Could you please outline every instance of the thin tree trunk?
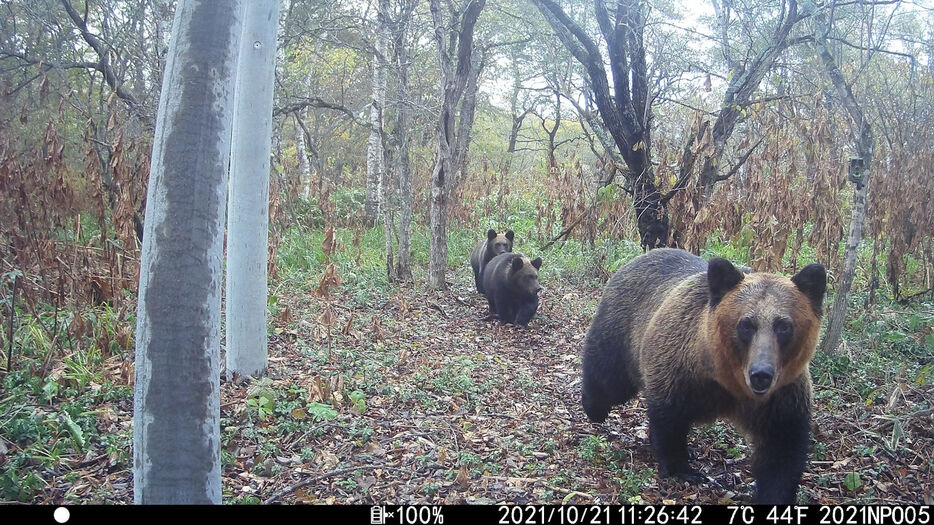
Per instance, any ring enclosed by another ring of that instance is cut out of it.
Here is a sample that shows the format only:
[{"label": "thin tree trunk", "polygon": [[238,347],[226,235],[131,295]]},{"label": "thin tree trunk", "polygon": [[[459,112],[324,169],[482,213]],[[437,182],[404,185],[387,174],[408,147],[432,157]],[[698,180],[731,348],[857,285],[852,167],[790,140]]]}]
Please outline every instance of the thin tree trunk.
[{"label": "thin tree trunk", "polygon": [[512,66],[513,79],[513,84],[510,99],[510,111],[512,124],[508,139],[507,153],[514,153],[517,144],[518,136],[525,118],[532,109],[531,107],[519,111],[519,94],[523,88],[518,65],[520,59],[515,56],[510,56],[510,62]]},{"label": "thin tree trunk", "polygon": [[[305,146],[304,133],[300,124],[297,121],[294,132],[299,168],[300,178],[299,182],[300,186],[300,194],[303,199],[308,200],[310,196],[311,170],[311,166],[308,157],[307,150]],[[300,112],[296,112],[294,116],[296,120],[304,118],[305,110]]]},{"label": "thin tree trunk", "polygon": [[134,403],[134,499],[137,504],[200,504],[221,502],[219,366],[221,276],[227,173],[229,159],[234,87],[241,18],[241,2],[202,2],[180,0],[177,7],[155,131],[141,262],[137,316]]},{"label": "thin tree trunk", "polygon": [[456,135],[452,170],[456,174],[449,187],[449,195],[453,195],[456,191],[467,163],[471,141],[473,124],[475,120],[477,97],[479,86],[479,76],[484,66],[484,57],[477,52],[473,52],[471,58],[467,81],[464,89],[460,106],[458,125]]},{"label": "thin tree trunk", "polygon": [[431,179],[431,196],[429,216],[430,234],[429,276],[429,285],[436,289],[446,289],[445,273],[447,262],[447,206],[448,198],[445,178],[454,176],[450,171],[451,162],[449,153],[443,152],[440,146],[436,150],[436,158]]},{"label": "thin tree trunk", "polygon": [[398,78],[396,86],[396,110],[395,122],[392,134],[396,150],[393,159],[393,167],[394,177],[397,182],[397,190],[399,211],[398,242],[396,257],[396,277],[400,280],[412,280],[411,259],[411,250],[413,203],[409,149],[409,138],[410,132],[408,128],[410,97],[408,90],[408,75],[409,59],[406,41],[409,22],[416,3],[412,1],[401,8],[394,30],[394,60],[397,68]]},{"label": "thin tree trunk", "polygon": [[[300,110],[293,113],[293,115],[296,120],[295,139],[299,166],[300,180],[300,194],[306,201],[310,198],[312,174],[312,168],[309,156],[309,151],[314,155],[314,150],[306,146],[306,140],[307,130],[303,121],[307,117],[308,107],[305,107]],[[310,90],[314,79],[314,70],[312,66],[309,71],[306,77],[305,82],[306,89]],[[281,67],[283,57],[277,57],[277,68]]]},{"label": "thin tree trunk", "polygon": [[[366,188],[364,208],[364,219],[367,224],[373,224],[379,214],[381,194],[380,181],[383,171],[383,148],[380,130],[381,126],[381,105],[377,102],[375,93],[370,109],[370,123],[372,127],[368,138]],[[378,89],[374,85],[374,91]]]},{"label": "thin tree trunk", "polygon": [[[404,136],[400,144],[395,159],[398,184],[399,206],[399,232],[396,262],[397,266],[396,276],[402,280],[412,280],[411,259],[411,250],[413,206],[413,199],[408,146],[408,137]],[[400,111],[400,116],[397,120],[397,125],[402,125],[400,134],[404,135],[408,133],[404,126],[407,122],[408,109]]]},{"label": "thin tree trunk", "polygon": [[829,31],[823,11],[819,11],[815,17],[816,26],[815,39],[818,54],[842,104],[851,118],[851,124],[857,153],[862,160],[862,177],[854,192],[849,231],[846,245],[842,272],[836,284],[835,299],[831,312],[830,319],[821,349],[826,352],[835,352],[839,345],[845,319],[850,291],[855,273],[858,247],[861,240],[866,211],[866,202],[874,144],[874,139],[871,127],[862,110],[829,50],[826,38]]},{"label": "thin tree trunk", "polygon": [[822,346],[822,351],[829,352],[835,352],[838,348],[845,320],[850,292],[855,274],[858,246],[862,236],[862,232],[866,211],[866,201],[868,186],[864,186],[854,192],[850,226],[845,251],[843,268],[839,279],[836,284],[835,297],[827,329]]},{"label": "thin tree trunk", "polygon": [[385,104],[386,74],[386,64],[388,1],[380,0],[377,12],[374,59],[373,64],[373,77],[372,96],[370,108],[370,121],[371,127],[368,141],[367,158],[367,169],[364,217],[367,224],[373,224],[379,216],[383,196],[382,192],[385,173],[383,137],[383,112]]},{"label": "thin tree trunk", "polygon": [[[475,24],[485,4],[485,0],[472,0],[465,9],[461,19],[455,22],[458,28],[455,61],[448,54],[448,47],[455,48],[455,44],[444,37],[449,27],[444,23],[439,0],[430,0],[435,40],[441,70],[440,83],[442,102],[439,115],[435,161],[431,179],[431,206],[429,214],[430,232],[429,285],[437,289],[446,289],[445,274],[447,263],[447,220],[448,202],[457,183],[458,169],[463,163],[469,141],[469,126],[472,122],[474,108],[469,104],[475,104],[476,78],[479,74],[479,64],[473,64],[472,57],[474,51],[473,38]],[[464,94],[468,84],[472,84],[473,93]],[[460,127],[456,126],[458,109],[462,120]]]},{"label": "thin tree trunk", "polygon": [[387,278],[389,282],[394,282],[398,281],[398,269],[395,263],[395,255],[393,243],[393,229],[394,209],[391,202],[391,192],[390,177],[383,176],[382,193],[385,201],[381,215],[383,224],[384,236],[384,251],[386,258],[386,262]]},{"label": "thin tree trunk", "polygon": [[555,94],[555,116],[553,128],[549,130],[544,117],[542,119],[541,125],[547,137],[546,156],[547,170],[550,174],[552,170],[557,167],[557,163],[555,154],[556,150],[556,138],[561,122],[561,95],[556,90]]},{"label": "thin tree trunk", "polygon": [[878,262],[879,242],[876,238],[873,243],[873,250],[871,260],[870,280],[869,284],[868,297],[865,306],[867,307],[875,305],[875,294],[879,287],[878,270]]},{"label": "thin tree trunk", "polygon": [[383,112],[385,100],[386,80],[388,65],[389,29],[389,15],[390,9],[389,0],[379,0],[378,4],[376,33],[376,65],[378,78],[374,79],[374,99],[378,100],[380,114],[378,119],[379,123],[379,187],[377,216],[382,218],[382,223],[384,234],[384,252],[386,259],[387,278],[389,282],[397,281],[397,269],[394,259],[394,248],[392,243],[394,206],[391,191],[391,179],[386,169],[386,159],[387,151],[383,139]]},{"label": "thin tree trunk", "polygon": [[229,192],[228,215],[226,302],[226,360],[228,381],[236,373],[255,377],[263,374],[267,367],[267,327],[266,323],[270,149],[276,54],[276,32],[278,24],[278,0],[253,0],[245,4],[235,101]]}]

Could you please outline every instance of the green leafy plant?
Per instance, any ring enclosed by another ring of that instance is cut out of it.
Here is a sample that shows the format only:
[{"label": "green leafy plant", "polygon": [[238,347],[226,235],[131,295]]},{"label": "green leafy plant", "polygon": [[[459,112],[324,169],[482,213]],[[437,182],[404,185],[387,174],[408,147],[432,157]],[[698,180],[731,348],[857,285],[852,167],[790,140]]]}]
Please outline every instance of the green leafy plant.
[{"label": "green leafy plant", "polygon": [[338,417],[339,413],[330,406],[332,405],[317,402],[313,402],[308,404],[308,413],[317,420],[332,420]]},{"label": "green leafy plant", "polygon": [[858,488],[862,486],[862,484],[859,473],[855,472],[850,472],[845,476],[844,480],[844,484],[845,488],[851,492],[855,493]]},{"label": "green leafy plant", "polygon": [[256,397],[248,398],[246,402],[248,408],[249,408],[262,420],[264,420],[275,411],[275,402],[273,398],[262,395]]},{"label": "green leafy plant", "polygon": [[350,392],[348,396],[357,412],[361,414],[366,411],[366,398],[365,394],[361,391],[355,390],[356,391]]},{"label": "green leafy plant", "polygon": [[601,436],[590,435],[581,442],[578,447],[578,455],[582,458],[591,461],[598,461],[602,455],[603,451],[607,448],[608,444],[605,438]]}]

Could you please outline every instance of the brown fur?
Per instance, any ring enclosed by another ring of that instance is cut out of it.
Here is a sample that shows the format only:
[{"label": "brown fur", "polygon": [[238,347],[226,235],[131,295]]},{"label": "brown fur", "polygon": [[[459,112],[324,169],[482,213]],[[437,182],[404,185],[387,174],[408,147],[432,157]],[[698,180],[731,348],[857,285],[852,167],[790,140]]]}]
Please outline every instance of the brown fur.
[{"label": "brown fur", "polygon": [[513,253],[506,253],[494,257],[484,269],[483,282],[491,314],[496,315],[503,324],[510,323],[527,325],[536,312],[539,304],[538,295],[543,289],[538,279],[538,271],[543,263],[541,258],[530,260],[521,254]]},{"label": "brown fur", "polygon": [[514,233],[510,229],[502,234],[498,234],[495,230],[491,229],[487,231],[487,240],[480,243],[472,250],[470,260],[475,278],[475,285],[480,295],[485,293],[482,280],[484,268],[495,256],[505,253],[512,252],[513,248]]},{"label": "brown fur", "polygon": [[722,258],[706,262],[681,250],[659,249],[637,258],[614,275],[607,285],[596,316],[588,332],[583,359],[583,403],[589,418],[602,422],[613,405],[625,402],[644,389],[650,415],[650,434],[661,474],[692,478],[699,474],[687,465],[686,437],[691,425],[725,417],[736,423],[758,445],[753,467],[758,489],[757,502],[791,502],[806,459],[812,384],[807,367],[816,347],[825,282],[824,268],[813,264],[791,279],[773,274],[743,274]]},{"label": "brown fur", "polygon": [[[754,303],[760,317],[770,319],[780,312],[788,312],[796,329],[790,348],[796,349],[780,361],[781,367],[770,393],[800,378],[807,370],[807,366],[815,351],[821,321],[810,307],[808,298],[786,277],[770,274],[749,274],[743,279],[741,288],[728,292],[715,310],[697,308],[697,296],[689,292],[693,288],[702,288],[706,277],[702,275],[687,279],[664,296],[664,301],[654,311],[642,302],[641,317],[649,318],[647,323],[635,323],[633,340],[644,338],[639,348],[654,353],[643,360],[643,380],[658,388],[660,394],[667,396],[670,388],[683,380],[683,373],[713,379],[736,396],[737,401],[745,399],[762,401],[750,388],[745,380],[749,354],[743,351],[735,336],[735,326]],[[683,327],[699,327],[697,331],[685,335]]]}]

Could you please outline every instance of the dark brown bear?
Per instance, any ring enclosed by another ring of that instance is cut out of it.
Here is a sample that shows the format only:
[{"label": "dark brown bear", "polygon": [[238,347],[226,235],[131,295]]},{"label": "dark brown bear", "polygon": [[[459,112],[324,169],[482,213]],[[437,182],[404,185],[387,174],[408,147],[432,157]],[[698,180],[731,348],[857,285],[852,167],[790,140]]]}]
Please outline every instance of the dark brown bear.
[{"label": "dark brown bear", "polygon": [[688,465],[687,435],[692,425],[724,417],[734,422],[750,439],[755,449],[751,469],[756,482],[755,503],[793,503],[809,449],[809,431],[812,389],[808,366],[818,339],[826,281],[825,269],[819,264],[808,265],[792,278],[766,273],[743,274],[725,259],[705,260],[678,249],[656,249],[633,260],[613,276],[605,288],[595,319],[588,331],[583,356],[582,402],[589,419],[602,423],[612,406],[627,402],[643,389],[648,410],[650,443],[662,477],[675,476],[696,481],[702,476]]},{"label": "dark brown bear", "polygon": [[538,273],[543,259],[537,258],[532,261],[520,254],[506,253],[494,257],[485,267],[482,279],[491,314],[498,316],[502,324],[509,323],[527,325],[536,312],[539,304],[538,294],[543,288],[538,281]]},{"label": "dark brown bear", "polygon": [[505,253],[512,252],[513,247],[514,231],[508,230],[503,234],[499,234],[491,228],[488,232],[488,240],[480,243],[473,249],[470,260],[475,277],[475,284],[478,292],[484,295],[483,278],[483,272],[486,265],[496,256]]}]

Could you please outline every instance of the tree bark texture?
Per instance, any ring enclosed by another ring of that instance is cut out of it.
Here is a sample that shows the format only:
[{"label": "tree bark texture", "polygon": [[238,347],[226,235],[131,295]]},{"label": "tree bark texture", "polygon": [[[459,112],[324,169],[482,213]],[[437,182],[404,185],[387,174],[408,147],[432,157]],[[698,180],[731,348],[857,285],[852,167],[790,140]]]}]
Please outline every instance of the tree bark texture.
[{"label": "tree bark texture", "polygon": [[[311,169],[311,165],[308,158],[308,153],[305,144],[304,133],[300,124],[297,121],[294,131],[294,138],[296,145],[300,177],[300,196],[306,200],[310,199]],[[294,114],[296,120],[305,118],[305,109]]]},{"label": "tree bark texture", "polygon": [[219,418],[219,340],[221,280],[227,172],[229,162],[235,72],[241,20],[241,2],[178,1],[155,131],[142,252],[137,316],[134,403],[134,499],[137,504],[200,504],[221,502]]},{"label": "tree bark texture", "polygon": [[[469,130],[472,125],[480,61],[474,62],[473,36],[475,24],[485,4],[485,0],[471,0],[457,24],[458,30],[453,33],[450,42],[445,35],[448,27],[444,22],[439,0],[429,0],[434,29],[434,37],[439,58],[441,99],[434,166],[432,170],[429,219],[430,230],[429,285],[437,289],[446,289],[445,274],[447,263],[447,220],[448,202],[456,187],[459,171],[463,165],[469,140]],[[449,56],[448,47],[455,47],[454,36],[456,34],[456,56]],[[473,92],[464,94],[469,85]],[[458,112],[461,120],[457,122]]]},{"label": "tree bark texture", "polygon": [[[379,132],[378,142],[379,168],[379,184],[377,216],[381,218],[384,235],[384,252],[386,259],[387,278],[390,283],[398,280],[393,241],[393,222],[395,209],[391,192],[391,177],[386,169],[386,158],[387,152],[383,139],[383,113],[385,101],[386,81],[386,72],[389,66],[388,59],[390,12],[390,0],[378,0],[376,36],[376,64],[379,74],[379,78],[374,80],[374,101],[378,100],[379,118],[379,127],[373,129]],[[368,150],[368,171],[370,154]],[[371,148],[373,137],[371,129]],[[379,86],[377,97],[377,86]]]},{"label": "tree bark texture", "polygon": [[278,0],[252,0],[244,5],[243,28],[237,69],[228,208],[226,303],[226,372],[229,380],[236,373],[255,377],[263,374],[267,367],[267,264],[270,155],[278,21]]},{"label": "tree bark texture", "polygon": [[369,114],[370,130],[367,151],[367,168],[364,213],[364,219],[367,224],[373,224],[379,216],[382,199],[383,180],[385,173],[383,138],[383,113],[385,105],[387,32],[388,3],[384,0],[380,0],[375,27],[375,46],[376,50],[373,61],[373,76],[372,95]]},{"label": "tree bark texture", "polygon": [[397,184],[397,191],[399,211],[398,242],[395,261],[396,265],[395,277],[400,280],[412,280],[411,259],[411,241],[412,237],[413,199],[409,150],[410,132],[408,128],[411,102],[408,79],[409,57],[407,43],[408,29],[417,1],[404,2],[393,25],[393,45],[394,61],[397,72],[395,103],[395,121],[392,133],[395,154],[393,158],[393,167],[394,179]]}]

